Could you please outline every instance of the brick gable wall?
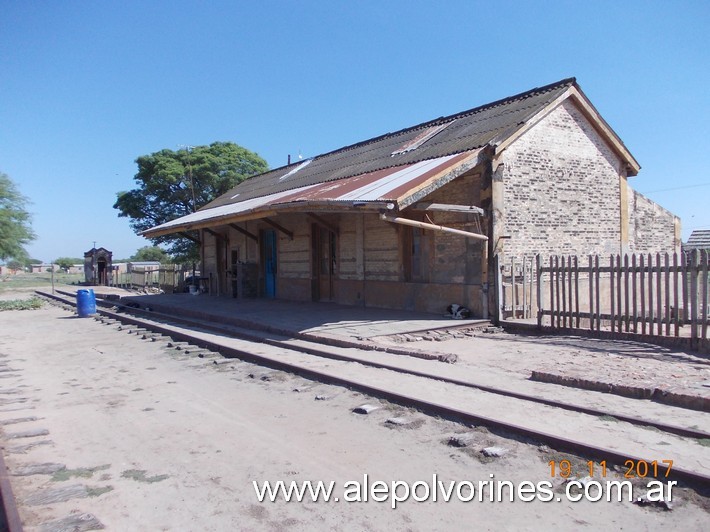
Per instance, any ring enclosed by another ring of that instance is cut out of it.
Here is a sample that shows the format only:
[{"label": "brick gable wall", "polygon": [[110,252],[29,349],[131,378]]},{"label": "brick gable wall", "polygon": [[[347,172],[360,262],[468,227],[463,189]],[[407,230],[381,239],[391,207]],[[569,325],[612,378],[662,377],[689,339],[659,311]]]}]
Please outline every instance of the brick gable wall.
[{"label": "brick gable wall", "polygon": [[606,254],[619,252],[621,239],[620,178],[621,162],[571,100],[566,100],[516,141],[503,154],[502,163],[496,170],[496,177],[503,180],[503,234],[511,237],[498,244],[504,255],[510,256],[563,254],[567,255]]}]

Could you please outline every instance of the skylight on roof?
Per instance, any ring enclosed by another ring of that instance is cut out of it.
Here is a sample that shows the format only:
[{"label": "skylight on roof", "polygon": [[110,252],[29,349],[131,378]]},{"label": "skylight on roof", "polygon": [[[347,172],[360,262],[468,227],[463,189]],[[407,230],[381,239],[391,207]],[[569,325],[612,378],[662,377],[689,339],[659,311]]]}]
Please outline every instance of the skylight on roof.
[{"label": "skylight on roof", "polygon": [[279,178],[279,181],[282,181],[293,175],[299,171],[312,162],[312,158],[304,161],[300,164]]},{"label": "skylight on roof", "polygon": [[449,122],[435,126],[431,126],[423,131],[413,139],[406,143],[398,149],[391,153],[391,156],[393,156],[409,152],[418,148],[426,142],[445,129],[456,120],[454,120]]}]

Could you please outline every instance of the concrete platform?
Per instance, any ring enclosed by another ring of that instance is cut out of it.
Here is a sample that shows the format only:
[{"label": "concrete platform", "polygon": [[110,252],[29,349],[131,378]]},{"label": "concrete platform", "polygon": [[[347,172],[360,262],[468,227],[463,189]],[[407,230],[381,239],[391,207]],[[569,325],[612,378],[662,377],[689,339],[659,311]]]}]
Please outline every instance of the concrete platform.
[{"label": "concrete platform", "polygon": [[350,341],[365,341],[371,338],[423,331],[489,325],[489,320],[456,320],[440,315],[408,311],[345,306],[332,303],[302,302],[262,299],[236,299],[228,297],[217,297],[204,294],[197,295],[185,294],[161,294],[157,295],[142,295],[122,296],[120,301],[137,303],[143,308],[149,307],[158,312],[193,317],[285,334],[301,335]]}]

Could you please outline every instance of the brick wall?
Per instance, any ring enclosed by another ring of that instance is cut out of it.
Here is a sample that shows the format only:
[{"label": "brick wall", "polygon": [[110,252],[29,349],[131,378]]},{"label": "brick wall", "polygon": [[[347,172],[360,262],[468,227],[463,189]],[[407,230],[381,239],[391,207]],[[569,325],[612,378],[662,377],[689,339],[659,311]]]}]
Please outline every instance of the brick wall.
[{"label": "brick wall", "polygon": [[629,238],[628,253],[672,253],[680,251],[680,240],[675,228],[680,229],[680,219],[656,203],[639,193],[629,188],[628,198],[629,210]]},{"label": "brick wall", "polygon": [[621,162],[578,109],[573,102],[567,100],[507,148],[496,171],[496,178],[502,178],[504,186],[503,234],[512,238],[498,242],[498,248],[507,256],[519,256],[537,254],[607,254],[620,252],[620,184]]},{"label": "brick wall", "polygon": [[[481,241],[469,239],[460,235],[431,231],[432,245],[431,262],[429,266],[431,283],[453,283],[480,284],[480,267],[482,248],[486,244]],[[480,206],[481,176],[477,172],[460,177],[426,197],[423,201],[448,204]],[[430,212],[429,219],[435,224],[476,233],[485,232],[485,224],[474,215],[452,212]]]}]

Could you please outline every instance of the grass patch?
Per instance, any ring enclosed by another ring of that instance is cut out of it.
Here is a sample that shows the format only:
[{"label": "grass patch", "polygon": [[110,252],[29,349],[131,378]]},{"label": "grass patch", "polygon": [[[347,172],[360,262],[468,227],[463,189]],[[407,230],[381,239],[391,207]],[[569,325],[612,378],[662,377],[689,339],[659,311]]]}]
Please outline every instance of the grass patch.
[{"label": "grass patch", "polygon": [[702,438],[697,440],[700,445],[707,447],[710,447],[710,439],[708,438]]},{"label": "grass patch", "polygon": [[149,477],[146,477],[146,470],[127,470],[122,472],[121,476],[124,478],[127,478],[135,480],[139,482],[149,483],[153,483],[162,481],[170,477],[167,475],[157,475]]},{"label": "grass patch", "polygon": [[99,487],[95,488],[91,487],[87,487],[87,492],[89,497],[97,497],[103,494],[111,491],[114,489],[113,486],[108,485],[108,486]]},{"label": "grass patch", "polygon": [[110,464],[107,464],[89,468],[65,469],[55,472],[50,480],[57,482],[65,481],[74,478],[91,478],[96,471],[107,470],[110,466]]},{"label": "grass patch", "polygon": [[17,299],[0,301],[0,311],[23,310],[35,310],[41,308],[44,302],[39,298],[35,297],[32,297],[28,299]]},{"label": "grass patch", "polygon": [[[33,288],[44,289],[51,288],[52,282],[50,272],[42,272],[40,273],[19,273],[11,275],[4,275],[0,276],[0,292]],[[54,281],[55,285],[73,285],[78,284],[84,281],[84,274],[68,274],[61,272],[55,272],[54,277]]]}]

